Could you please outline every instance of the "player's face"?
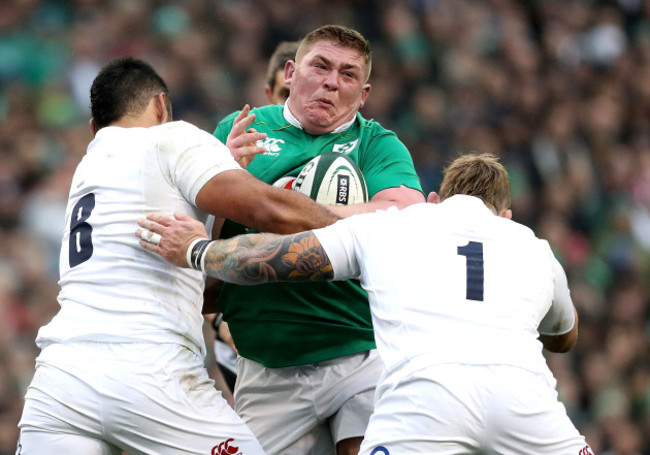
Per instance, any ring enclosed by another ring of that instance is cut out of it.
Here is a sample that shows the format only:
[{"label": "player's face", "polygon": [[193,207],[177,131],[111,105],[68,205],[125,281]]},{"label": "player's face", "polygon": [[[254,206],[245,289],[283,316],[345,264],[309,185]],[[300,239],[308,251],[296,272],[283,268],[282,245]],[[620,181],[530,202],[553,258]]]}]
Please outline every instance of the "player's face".
[{"label": "player's face", "polygon": [[289,62],[285,70],[285,78],[290,87],[289,107],[292,113],[302,124],[306,131],[312,134],[324,134],[332,131],[341,125],[352,119],[369,94],[370,85],[365,83],[366,71],[367,67],[364,58],[358,51],[327,41],[317,43],[297,62]]},{"label": "player's face", "polygon": [[289,86],[285,83],[284,74],[284,69],[281,69],[276,72],[275,79],[274,87],[272,92],[269,87],[268,98],[270,104],[284,104],[289,95]]}]

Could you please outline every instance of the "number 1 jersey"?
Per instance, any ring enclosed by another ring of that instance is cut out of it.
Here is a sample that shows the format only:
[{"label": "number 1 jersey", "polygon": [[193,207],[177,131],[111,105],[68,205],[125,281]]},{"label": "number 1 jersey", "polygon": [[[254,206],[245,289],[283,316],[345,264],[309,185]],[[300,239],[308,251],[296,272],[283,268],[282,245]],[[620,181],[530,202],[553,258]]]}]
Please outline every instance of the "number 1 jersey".
[{"label": "number 1 jersey", "polygon": [[391,210],[351,217],[315,232],[331,260],[336,279],[360,278],[362,286],[368,293],[378,351],[389,374],[394,371],[405,372],[440,363],[487,364],[506,364],[549,375],[538,333],[559,334],[567,332],[573,327],[574,315],[565,275],[546,241],[536,237],[530,229],[513,221],[494,215],[479,198],[457,194],[439,204],[423,203],[410,206],[400,211]]}]

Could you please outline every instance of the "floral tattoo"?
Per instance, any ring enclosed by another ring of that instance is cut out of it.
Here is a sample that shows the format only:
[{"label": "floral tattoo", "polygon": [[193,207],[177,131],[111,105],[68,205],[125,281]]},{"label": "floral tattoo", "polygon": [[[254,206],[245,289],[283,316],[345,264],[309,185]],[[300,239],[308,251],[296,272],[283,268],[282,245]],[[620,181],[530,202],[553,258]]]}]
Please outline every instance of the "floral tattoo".
[{"label": "floral tattoo", "polygon": [[205,258],[205,270],[207,274],[232,283],[248,285],[282,281],[325,281],[333,279],[333,270],[330,261],[316,236],[311,231],[285,236],[270,234],[257,234],[243,235],[211,243]]}]

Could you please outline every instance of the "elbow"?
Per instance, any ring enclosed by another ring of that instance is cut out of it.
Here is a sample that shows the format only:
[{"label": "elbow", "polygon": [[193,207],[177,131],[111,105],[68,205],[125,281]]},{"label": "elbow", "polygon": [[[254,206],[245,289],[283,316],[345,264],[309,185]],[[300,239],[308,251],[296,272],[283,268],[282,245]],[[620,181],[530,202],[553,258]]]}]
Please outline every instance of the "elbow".
[{"label": "elbow", "polygon": [[564,353],[568,352],[573,348],[577,341],[578,335],[577,323],[570,332],[560,335],[540,335],[539,339],[542,343],[545,349],[551,352],[558,353]]},{"label": "elbow", "polygon": [[571,350],[576,343],[578,338],[578,334],[579,320],[577,311],[574,306],[573,310],[574,316],[574,324],[572,329],[567,333],[559,335],[540,335],[539,339],[542,343],[545,349],[551,352],[558,353],[565,353]]}]

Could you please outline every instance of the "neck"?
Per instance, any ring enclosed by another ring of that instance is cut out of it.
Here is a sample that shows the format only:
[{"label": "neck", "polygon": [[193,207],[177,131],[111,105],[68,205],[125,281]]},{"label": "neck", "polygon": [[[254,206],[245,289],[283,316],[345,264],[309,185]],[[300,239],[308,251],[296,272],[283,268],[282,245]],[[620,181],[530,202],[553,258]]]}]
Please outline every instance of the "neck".
[{"label": "neck", "polygon": [[153,126],[156,126],[164,122],[159,121],[156,117],[144,115],[135,116],[131,116],[127,115],[110,124],[109,126],[115,126],[124,128],[143,127],[145,128]]}]

